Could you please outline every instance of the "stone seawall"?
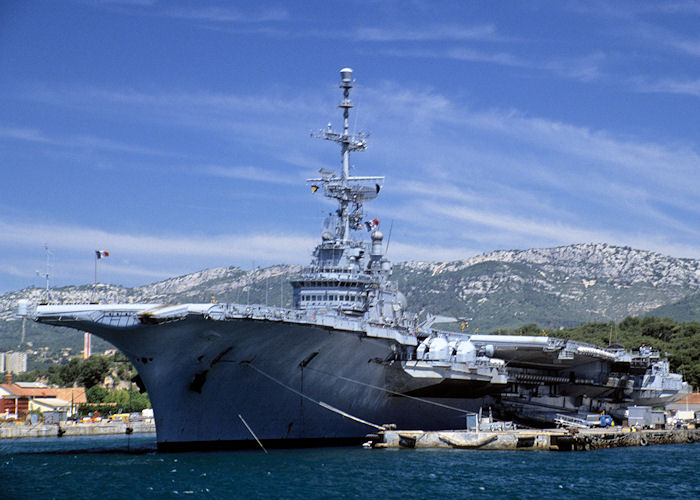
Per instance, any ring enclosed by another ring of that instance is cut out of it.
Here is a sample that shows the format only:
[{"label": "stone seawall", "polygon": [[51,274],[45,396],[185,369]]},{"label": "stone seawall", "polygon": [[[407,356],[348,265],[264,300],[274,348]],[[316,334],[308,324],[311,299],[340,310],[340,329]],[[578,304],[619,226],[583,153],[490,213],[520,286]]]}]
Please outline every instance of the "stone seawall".
[{"label": "stone seawall", "polygon": [[71,423],[63,422],[56,424],[19,425],[7,424],[0,426],[0,439],[36,438],[47,437],[77,436],[141,433],[155,433],[155,425],[153,421],[139,421],[137,422],[106,422],[84,423]]},{"label": "stone seawall", "polygon": [[688,443],[700,442],[700,429],[650,430],[633,431],[628,428],[617,427],[609,429],[587,429],[574,432],[561,429],[530,429],[489,432],[478,432],[462,430],[444,431],[411,431],[387,430],[368,436],[367,447],[380,448],[447,448],[493,450],[541,450],[572,451],[619,447]]}]

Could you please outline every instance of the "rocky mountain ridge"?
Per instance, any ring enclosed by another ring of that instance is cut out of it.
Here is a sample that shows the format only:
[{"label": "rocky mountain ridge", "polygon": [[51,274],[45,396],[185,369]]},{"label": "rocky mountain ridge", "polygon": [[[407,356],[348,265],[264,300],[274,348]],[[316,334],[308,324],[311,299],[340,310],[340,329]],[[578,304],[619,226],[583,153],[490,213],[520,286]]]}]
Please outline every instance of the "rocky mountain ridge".
[{"label": "rocky mountain ridge", "polygon": [[414,262],[396,266],[395,277],[411,304],[423,306],[426,311],[438,309],[444,314],[472,316],[476,324],[488,329],[513,328],[532,322],[549,327],[568,327],[591,321],[618,321],[629,315],[645,315],[660,307],[677,302],[700,291],[700,260],[669,257],[653,252],[603,244],[578,244],[553,248],[522,250],[500,250],[459,261],[438,263]]},{"label": "rocky mountain ridge", "polygon": [[[410,310],[421,313],[429,312],[474,318],[472,323],[483,332],[501,328],[513,328],[533,322],[546,327],[573,326],[589,321],[618,321],[629,315],[643,315],[700,293],[700,260],[669,257],[648,251],[602,244],[579,244],[552,248],[521,250],[500,250],[453,262],[407,262],[394,264],[394,279],[407,297]],[[92,285],[74,286],[51,290],[52,301],[82,303],[94,300],[102,302],[225,302],[282,304],[288,306],[291,301],[291,288],[288,283],[289,277],[299,272],[300,266],[279,266],[245,271],[235,267],[209,269],[134,288],[99,284],[94,291]],[[0,320],[13,320],[17,301],[23,298],[35,303],[45,300],[45,289],[30,288],[0,295]]]},{"label": "rocky mountain ridge", "polygon": [[542,271],[566,273],[571,277],[577,277],[588,281],[601,278],[618,280],[626,283],[645,282],[658,285],[681,285],[689,283],[700,287],[700,261],[694,259],[674,258],[653,252],[599,243],[597,244],[580,244],[549,248],[522,250],[498,250],[463,260],[451,262],[408,262],[404,266],[418,270],[429,270],[436,274],[446,271],[458,271],[485,262],[523,263],[541,266]]}]

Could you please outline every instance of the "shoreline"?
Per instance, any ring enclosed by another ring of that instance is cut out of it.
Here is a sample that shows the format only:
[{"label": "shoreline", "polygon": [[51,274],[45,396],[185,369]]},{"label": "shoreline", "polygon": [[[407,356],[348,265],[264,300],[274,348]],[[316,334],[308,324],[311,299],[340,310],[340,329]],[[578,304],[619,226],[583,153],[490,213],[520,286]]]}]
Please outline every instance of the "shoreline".
[{"label": "shoreline", "polygon": [[147,421],[123,422],[68,423],[64,422],[56,424],[40,424],[28,425],[22,424],[18,425],[8,424],[0,425],[0,439],[13,439],[53,437],[60,437],[121,434],[144,433],[155,433],[155,423],[151,420]]}]

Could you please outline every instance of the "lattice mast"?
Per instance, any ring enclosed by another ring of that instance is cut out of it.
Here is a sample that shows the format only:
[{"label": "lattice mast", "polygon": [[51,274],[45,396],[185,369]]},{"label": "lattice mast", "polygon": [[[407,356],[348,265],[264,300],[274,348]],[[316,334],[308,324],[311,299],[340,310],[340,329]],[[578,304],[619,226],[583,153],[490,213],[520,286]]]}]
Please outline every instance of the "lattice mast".
[{"label": "lattice mast", "polygon": [[[321,168],[321,178],[309,179],[308,182],[316,182],[321,183],[325,196],[338,200],[339,204],[337,215],[340,219],[340,230],[336,237],[343,242],[349,241],[350,230],[358,230],[363,226],[362,217],[363,217],[362,206],[363,201],[375,198],[379,193],[384,177],[378,176],[351,176],[349,172],[350,166],[350,152],[365,150],[367,146],[366,141],[368,134],[361,132],[354,134],[350,133],[349,120],[349,111],[353,106],[350,96],[350,90],[353,86],[353,70],[349,68],[344,68],[340,71],[341,77],[340,87],[343,91],[343,99],[339,105],[343,112],[343,133],[333,132],[330,122],[327,129],[311,136],[339,143],[341,147],[342,165],[339,177],[335,172]],[[374,181],[374,185],[367,185],[369,181]]]}]

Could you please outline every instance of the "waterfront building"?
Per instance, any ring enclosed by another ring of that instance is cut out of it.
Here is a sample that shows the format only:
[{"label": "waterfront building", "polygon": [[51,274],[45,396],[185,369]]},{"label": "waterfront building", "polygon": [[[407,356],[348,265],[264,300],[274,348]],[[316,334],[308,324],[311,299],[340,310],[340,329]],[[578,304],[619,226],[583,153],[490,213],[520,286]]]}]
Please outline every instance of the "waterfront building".
[{"label": "waterfront building", "polygon": [[51,388],[40,382],[13,382],[12,375],[8,373],[5,377],[5,383],[0,385],[0,418],[13,418],[22,419],[30,412],[35,410],[48,411],[58,411],[65,412],[67,416],[71,416],[76,410],[78,405],[87,403],[85,388]]},{"label": "waterfront building", "polygon": [[691,411],[700,412],[700,393],[695,392],[676,402],[666,405],[666,410],[683,411]]},{"label": "waterfront building", "polygon": [[0,353],[0,372],[16,373],[23,373],[27,371],[27,354],[24,352],[7,352],[3,353]]}]

